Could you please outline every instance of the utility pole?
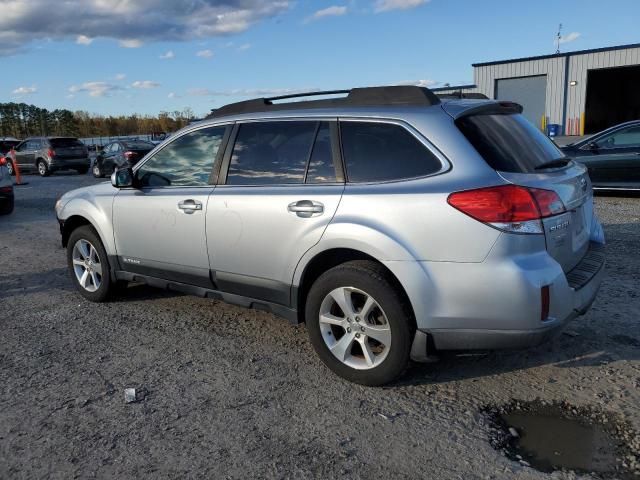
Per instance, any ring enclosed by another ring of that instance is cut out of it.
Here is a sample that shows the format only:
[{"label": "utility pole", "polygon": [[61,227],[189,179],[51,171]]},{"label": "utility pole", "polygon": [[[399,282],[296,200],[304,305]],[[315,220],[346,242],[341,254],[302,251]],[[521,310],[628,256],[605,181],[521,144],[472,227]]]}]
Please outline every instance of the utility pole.
[{"label": "utility pole", "polygon": [[560,53],[560,49],[561,37],[562,24],[560,22],[558,29],[558,31],[556,37],[556,52],[554,53],[558,54]]}]

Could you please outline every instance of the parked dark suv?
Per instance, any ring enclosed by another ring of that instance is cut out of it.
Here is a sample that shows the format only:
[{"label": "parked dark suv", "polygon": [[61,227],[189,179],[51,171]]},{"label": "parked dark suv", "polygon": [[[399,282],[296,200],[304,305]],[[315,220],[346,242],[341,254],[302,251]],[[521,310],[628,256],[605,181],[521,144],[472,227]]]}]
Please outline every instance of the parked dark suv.
[{"label": "parked dark suv", "polygon": [[118,140],[104,146],[102,151],[97,152],[96,159],[92,168],[93,175],[98,178],[111,174],[117,168],[125,166],[133,166],[156,146],[152,143],[140,140]]},{"label": "parked dark suv", "polygon": [[81,174],[86,174],[90,165],[87,147],[78,139],[73,137],[32,137],[25,140],[16,147],[14,161],[19,165],[20,169],[36,170],[42,176],[46,176],[57,170],[72,169]]}]

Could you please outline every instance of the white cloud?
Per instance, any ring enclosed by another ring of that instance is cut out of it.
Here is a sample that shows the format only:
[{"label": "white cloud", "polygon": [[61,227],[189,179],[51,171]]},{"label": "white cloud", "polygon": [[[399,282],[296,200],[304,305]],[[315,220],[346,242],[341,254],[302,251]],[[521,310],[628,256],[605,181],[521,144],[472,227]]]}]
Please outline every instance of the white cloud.
[{"label": "white cloud", "polygon": [[90,45],[93,41],[94,39],[89,37],[85,35],[78,35],[76,38],[76,43],[80,45]]},{"label": "white cloud", "polygon": [[134,88],[141,89],[149,89],[156,88],[160,86],[160,83],[153,81],[147,80],[143,80],[145,81],[134,81],[131,86]]},{"label": "white cloud", "polygon": [[126,74],[120,73],[115,75],[115,80],[120,81],[124,80],[126,78]]},{"label": "white cloud", "polygon": [[399,82],[398,85],[408,85],[424,87],[432,87],[438,84],[439,82],[434,80],[428,79],[419,79],[421,80],[416,80]]},{"label": "white cloud", "polygon": [[123,48],[140,48],[143,44],[142,40],[136,39],[123,39],[119,41],[119,45]]},{"label": "white cloud", "polygon": [[160,59],[173,59],[175,56],[174,52],[172,50],[168,50],[167,52],[159,56]]},{"label": "white cloud", "polygon": [[93,97],[102,97],[109,96],[116,91],[123,90],[123,88],[117,85],[112,84],[107,82],[99,81],[92,82],[86,82],[82,84],[69,87],[68,91],[72,94],[83,93],[87,93]]},{"label": "white cloud", "polygon": [[250,49],[252,46],[249,42],[238,47],[239,52],[240,51],[244,51]]},{"label": "white cloud", "polygon": [[196,56],[204,58],[209,58],[213,57],[214,54],[212,50],[208,49],[204,49],[206,50],[201,50],[196,53]]},{"label": "white cloud", "polygon": [[174,92],[170,92],[167,96],[167,98],[172,99],[177,98],[177,96]]},{"label": "white cloud", "polygon": [[13,96],[14,95],[21,96],[29,95],[33,94],[37,92],[37,87],[35,86],[27,87],[29,86],[20,86],[12,91]]},{"label": "white cloud", "polygon": [[[31,42],[44,39],[77,41],[82,35],[83,39],[108,38],[121,42],[122,46],[132,48],[151,42],[204,40],[218,36],[242,32],[259,22],[285,12],[293,4],[292,0],[86,0],[68,0],[53,2],[49,0],[1,0],[0,5],[0,56],[23,51]],[[133,24],[122,19],[134,19]]]},{"label": "white cloud", "polygon": [[347,6],[331,6],[317,11],[305,20],[307,22],[333,16],[341,16],[347,13]]},{"label": "white cloud", "polygon": [[573,41],[579,38],[581,34],[578,32],[572,32],[568,34],[560,37],[560,44],[568,43]]},{"label": "white cloud", "polygon": [[414,8],[426,4],[431,0],[377,0],[374,7],[375,12],[378,13],[390,11],[395,10],[405,10]]}]

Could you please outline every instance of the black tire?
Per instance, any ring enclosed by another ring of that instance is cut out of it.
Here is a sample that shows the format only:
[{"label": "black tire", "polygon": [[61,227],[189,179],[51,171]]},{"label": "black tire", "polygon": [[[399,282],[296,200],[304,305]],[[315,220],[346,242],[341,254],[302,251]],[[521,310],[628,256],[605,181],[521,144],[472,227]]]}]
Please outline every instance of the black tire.
[{"label": "black tire", "polygon": [[0,215],[6,215],[11,214],[14,210],[14,205],[15,201],[13,196],[10,196],[12,197],[7,198],[2,201],[0,201]]},{"label": "black tire", "polygon": [[104,177],[104,173],[98,161],[95,161],[95,162],[92,168],[92,173],[95,178],[100,178]]},{"label": "black tire", "polygon": [[80,167],[82,168],[77,168],[76,170],[80,175],[84,175],[88,173],[89,167]]},{"label": "black tire", "polygon": [[[91,226],[85,225],[74,230],[69,237],[67,248],[67,261],[70,274],[72,281],[77,289],[83,297],[93,302],[105,302],[113,291],[110,273],[110,268],[107,255],[103,245],[96,231]],[[102,273],[99,287],[93,292],[86,290],[80,283],[75,273],[73,261],[73,253],[75,245],[81,240],[87,241],[95,248],[101,267]]]},{"label": "black tire", "polygon": [[36,164],[37,169],[39,174],[41,177],[45,177],[49,176],[51,172],[47,164],[43,159],[39,159]]},{"label": "black tire", "polygon": [[12,160],[11,160],[7,158],[7,168],[9,172],[10,176],[15,176],[16,174],[13,164]]},{"label": "black tire", "polygon": [[[415,323],[409,306],[404,296],[396,287],[389,273],[380,265],[371,261],[359,260],[347,262],[331,269],[320,276],[310,288],[305,305],[305,318],[310,340],[321,360],[336,374],[352,382],[370,386],[379,386],[393,381],[400,377],[407,367],[410,357],[411,344],[415,333]],[[335,288],[352,287],[365,292],[375,300],[385,314],[391,333],[391,345],[385,358],[377,366],[362,370],[347,365],[334,356],[325,342],[321,331],[319,318],[322,302]]]}]

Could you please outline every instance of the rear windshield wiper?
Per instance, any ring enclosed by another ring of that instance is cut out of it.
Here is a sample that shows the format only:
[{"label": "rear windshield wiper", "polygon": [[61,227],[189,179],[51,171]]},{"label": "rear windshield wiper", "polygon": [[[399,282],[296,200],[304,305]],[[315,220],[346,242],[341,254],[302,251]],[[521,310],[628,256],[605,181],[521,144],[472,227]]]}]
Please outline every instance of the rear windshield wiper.
[{"label": "rear windshield wiper", "polygon": [[571,162],[571,159],[567,157],[563,158],[560,158],[548,161],[535,167],[535,170],[539,170],[548,168],[561,167],[566,165]]}]

